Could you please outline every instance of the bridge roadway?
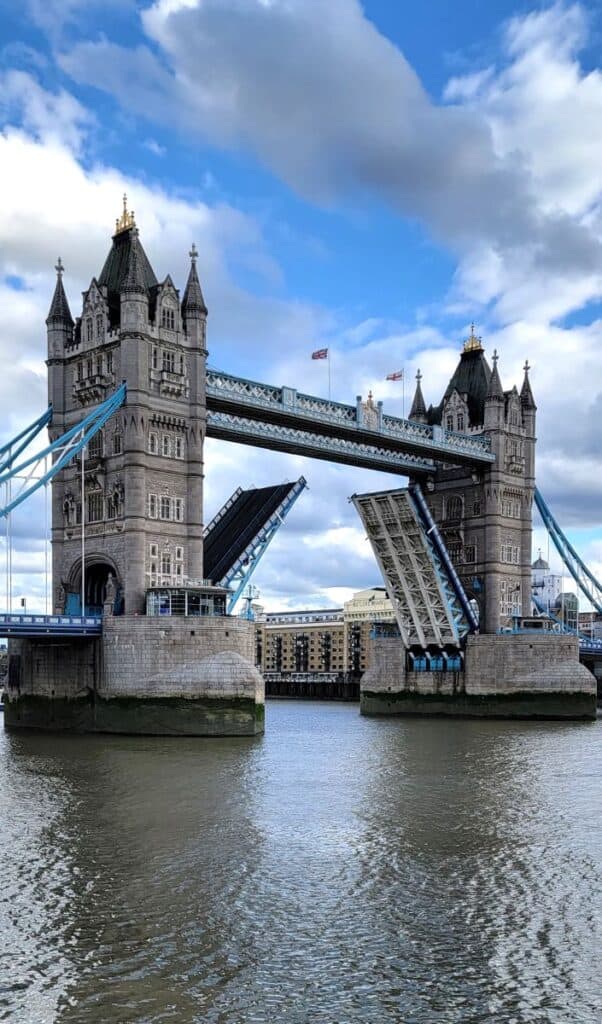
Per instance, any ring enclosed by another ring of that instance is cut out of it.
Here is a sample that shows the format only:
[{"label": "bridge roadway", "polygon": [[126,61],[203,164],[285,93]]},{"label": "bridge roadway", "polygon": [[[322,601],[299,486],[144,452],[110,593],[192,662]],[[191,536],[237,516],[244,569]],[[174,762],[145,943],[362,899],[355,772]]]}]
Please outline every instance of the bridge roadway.
[{"label": "bridge roadway", "polygon": [[206,377],[207,434],[211,437],[353,465],[406,475],[433,472],[436,461],[459,465],[491,464],[495,461],[489,438],[481,434],[460,434],[445,430],[439,426],[422,424],[384,414],[381,401],[369,412],[359,397],[353,406],[304,394],[288,387],[278,387],[248,380],[208,368]]}]

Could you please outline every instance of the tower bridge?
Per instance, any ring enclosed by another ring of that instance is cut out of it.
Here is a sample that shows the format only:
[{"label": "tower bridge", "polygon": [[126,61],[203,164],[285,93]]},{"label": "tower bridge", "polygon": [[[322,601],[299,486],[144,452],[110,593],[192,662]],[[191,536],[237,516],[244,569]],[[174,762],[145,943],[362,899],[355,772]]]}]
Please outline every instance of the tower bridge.
[{"label": "tower bridge", "polygon": [[[182,296],[170,276],[158,281],[125,201],[105,263],[84,294],[81,314],[73,319],[64,286],[61,260],[47,321],[49,410],[0,451],[0,483],[7,490],[0,512],[5,519],[40,486],[52,486],[52,615],[28,624],[12,614],[0,618],[0,632],[11,636],[6,724],[142,732],[254,732],[262,730],[263,683],[253,665],[252,625],[227,613],[305,481],[263,494],[237,491],[207,530],[203,529],[204,440],[206,436],[409,476],[410,488],[353,497],[380,566],[396,615],[400,636],[383,638],[363,686],[363,711],[588,716],[595,710],[595,683],[578,661],[578,638],[554,633],[534,639],[516,625],[531,612],[532,511],[535,489],[536,408],[526,363],[521,388],[503,389],[496,352],[491,365],[473,328],[440,403],[426,407],[419,373],[409,419],[391,416],[370,396],[348,405],[207,368],[207,311],[192,246],[188,278]],[[602,605],[602,590],[549,516],[547,523],[578,582]],[[50,443],[33,457],[24,450],[47,427]]]}]

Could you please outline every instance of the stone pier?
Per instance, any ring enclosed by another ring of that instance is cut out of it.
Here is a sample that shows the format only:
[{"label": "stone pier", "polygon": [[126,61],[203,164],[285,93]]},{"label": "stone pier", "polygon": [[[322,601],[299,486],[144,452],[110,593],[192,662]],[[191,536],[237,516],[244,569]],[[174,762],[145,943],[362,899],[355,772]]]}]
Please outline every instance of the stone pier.
[{"label": "stone pier", "polygon": [[33,639],[10,641],[8,682],[5,703],[6,727],[156,735],[255,735],[264,731],[264,687],[262,677],[253,665],[254,624],[234,617],[194,618],[175,616],[163,619],[125,616],[106,619],[101,639],[52,641]]},{"label": "stone pier", "polygon": [[373,664],[362,678],[360,704],[362,713],[368,715],[435,715],[479,717],[563,719],[594,719],[596,715],[596,679],[580,662],[577,637],[563,635],[498,635],[469,636],[465,654],[465,667],[463,672],[411,672],[406,669],[406,651],[398,638],[382,638],[374,641]]}]

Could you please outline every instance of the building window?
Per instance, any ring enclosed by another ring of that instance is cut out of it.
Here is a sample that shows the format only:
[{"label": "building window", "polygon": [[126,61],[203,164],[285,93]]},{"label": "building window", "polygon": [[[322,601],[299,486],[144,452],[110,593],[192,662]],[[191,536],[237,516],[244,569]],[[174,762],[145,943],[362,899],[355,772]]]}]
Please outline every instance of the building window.
[{"label": "building window", "polygon": [[184,455],[183,448],[183,438],[177,435],[174,440],[174,454],[176,459],[183,459]]},{"label": "building window", "polygon": [[86,362],[86,376],[90,379],[93,375],[93,363],[92,359],[88,359]]},{"label": "building window", "polygon": [[96,360],[96,374],[100,376],[101,374],[102,376],[103,368],[103,362],[102,355],[98,355],[97,359]]},{"label": "building window", "polygon": [[453,416],[449,415],[447,416],[446,417],[446,429],[449,431],[453,431]]},{"label": "building window", "polygon": [[161,558],[161,572],[163,576],[171,576],[171,555],[167,552],[163,552]]},{"label": "building window", "polygon": [[176,548],[175,559],[176,557],[176,562],[180,562],[183,561],[183,549],[181,546],[177,546]]},{"label": "building window", "polygon": [[99,313],[96,317],[96,328],[97,338],[101,338],[103,334],[104,324],[104,317]]},{"label": "building window", "polygon": [[158,349],[155,347],[153,347],[152,352],[152,369],[157,371],[158,367]]},{"label": "building window", "polygon": [[156,494],[149,494],[148,499],[148,513],[150,518],[155,519],[157,518],[157,510],[158,502]]},{"label": "building window", "polygon": [[108,352],[106,355],[106,367],[108,373],[113,373],[113,352]]},{"label": "building window", "polygon": [[477,516],[481,515],[481,504],[480,500],[478,500],[473,503],[473,516]]},{"label": "building window", "polygon": [[169,457],[171,453],[171,439],[169,435],[165,434],[162,437],[162,455],[165,457]]},{"label": "building window", "polygon": [[176,563],[175,569],[176,571],[176,577],[181,578],[183,574],[183,570],[182,563]]},{"label": "building window", "polygon": [[158,556],[158,545],[155,543],[151,543],[149,547],[151,560],[152,559],[156,559]]},{"label": "building window", "polygon": [[122,437],[121,433],[115,433],[113,436],[113,455],[120,455],[123,449],[122,446]]},{"label": "building window", "polygon": [[150,454],[156,455],[158,451],[158,438],[156,433],[150,431],[149,436],[148,445],[148,449]]},{"label": "building window", "polygon": [[184,375],[184,356],[180,354],[179,361],[179,371],[181,375]]},{"label": "building window", "polygon": [[90,459],[101,458],[103,455],[104,446],[103,441],[103,431],[99,430],[89,441],[88,450],[88,454]]},{"label": "building window", "polygon": [[83,379],[83,365],[81,362],[77,364],[77,380],[80,381]]},{"label": "building window", "polygon": [[160,518],[164,520],[169,520],[171,517],[171,500],[169,496],[162,495],[160,499]]},{"label": "building window", "polygon": [[520,562],[520,551],[519,546],[508,543],[501,545],[501,561],[505,563],[518,565]]},{"label": "building window", "polygon": [[88,495],[87,504],[87,521],[90,523],[102,521],[103,517],[103,497],[102,492],[94,492]]},{"label": "building window", "polygon": [[91,317],[86,318],[86,334],[87,342],[93,342],[93,322]]},{"label": "building window", "polygon": [[161,326],[168,329],[173,330],[175,329],[175,312],[171,309],[163,307],[161,315]]},{"label": "building window", "polygon": [[457,520],[462,518],[462,499],[456,495],[448,497],[446,503],[445,518],[448,520]]},{"label": "building window", "polygon": [[476,545],[470,544],[465,546],[465,554],[464,559],[466,563],[472,563],[476,562]]},{"label": "building window", "polygon": [[454,564],[460,564],[462,560],[462,545],[459,543],[453,543],[448,545],[448,552],[451,559]]},{"label": "building window", "polygon": [[174,517],[175,521],[180,522],[183,520],[183,500],[180,498],[176,498],[174,501]]},{"label": "building window", "polygon": [[175,353],[168,351],[163,351],[162,356],[162,367],[163,371],[174,373],[175,369]]},{"label": "building window", "polygon": [[457,416],[457,430],[459,431],[463,431],[464,429],[464,414],[462,413],[458,413]]}]

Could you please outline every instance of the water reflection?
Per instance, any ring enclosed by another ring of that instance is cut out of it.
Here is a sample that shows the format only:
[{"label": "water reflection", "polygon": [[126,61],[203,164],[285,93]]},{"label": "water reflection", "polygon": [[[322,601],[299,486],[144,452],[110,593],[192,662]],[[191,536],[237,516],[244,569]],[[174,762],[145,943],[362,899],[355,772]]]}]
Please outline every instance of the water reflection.
[{"label": "water reflection", "polygon": [[1,909],[0,1020],[60,1024],[132,1024],[156,1022],[399,1022],[597,1023],[602,989],[593,959],[601,938],[602,884],[598,756],[601,726],[360,719],[355,707],[274,702],[269,705],[266,738],[200,741],[88,737],[4,736],[0,742],[3,887]]}]

